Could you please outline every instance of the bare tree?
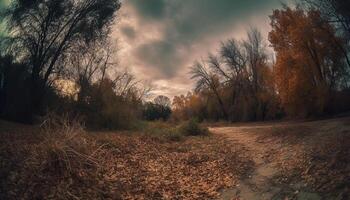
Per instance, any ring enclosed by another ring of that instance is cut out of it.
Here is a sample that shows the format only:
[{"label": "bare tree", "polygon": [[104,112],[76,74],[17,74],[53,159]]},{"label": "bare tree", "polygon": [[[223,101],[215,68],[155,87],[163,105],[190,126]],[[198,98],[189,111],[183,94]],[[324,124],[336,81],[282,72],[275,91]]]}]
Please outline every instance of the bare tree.
[{"label": "bare tree", "polygon": [[196,85],[196,89],[194,89],[198,92],[201,91],[205,89],[208,89],[213,92],[216,97],[220,107],[225,119],[228,120],[228,114],[221,96],[220,95],[219,90],[220,86],[220,82],[218,80],[217,76],[209,72],[206,68],[204,63],[200,63],[199,61],[196,61],[192,67],[190,72],[193,76],[190,78],[197,80]]},{"label": "bare tree", "polygon": [[154,103],[161,106],[166,107],[170,107],[171,103],[171,101],[169,97],[162,95],[157,96],[154,100]]},{"label": "bare tree", "polygon": [[104,41],[100,42],[95,42],[88,45],[78,45],[69,52],[69,57],[64,64],[66,69],[66,77],[74,80],[79,83],[79,79],[85,79],[89,82],[100,81],[110,75],[111,70],[115,69],[118,63],[112,56],[118,52],[115,46],[108,41]]},{"label": "bare tree", "polygon": [[240,76],[245,73],[246,73],[246,63],[247,61],[245,53],[242,48],[241,49],[240,43],[233,39],[229,39],[228,41],[224,42],[222,42],[221,49],[219,53],[223,62],[225,69],[229,71],[230,77],[230,79],[234,79],[234,77],[236,77]]},{"label": "bare tree", "polygon": [[94,41],[104,39],[109,34],[111,25],[114,19],[114,13],[120,8],[120,4],[119,0],[63,0],[59,1],[35,0],[14,0],[5,15],[9,30],[9,35],[14,39],[13,47],[20,50],[20,57],[27,62],[31,73],[34,106],[40,105],[40,98],[44,94],[36,93],[43,90],[52,74],[61,71],[62,66],[59,61],[63,61],[68,57],[67,52],[77,43],[88,44]]},{"label": "bare tree", "polygon": [[[241,110],[243,104],[250,102],[249,106],[252,111],[250,117],[257,118],[258,113],[264,106],[259,96],[262,91],[266,87],[263,73],[267,71],[267,59],[266,46],[259,31],[255,28],[251,28],[247,33],[247,39],[242,41],[237,41],[233,38],[221,43],[221,48],[217,55],[209,54],[205,63],[196,62],[192,68],[193,78],[197,79],[197,90],[208,89],[214,93],[218,100],[223,113],[227,112],[226,105],[230,113],[237,113],[236,109]],[[219,90],[224,91],[225,104],[219,94]],[[204,66],[208,63],[208,69]]]},{"label": "bare tree", "polygon": [[251,78],[253,85],[253,89],[254,89],[256,93],[259,89],[259,84],[261,77],[260,78],[261,73],[259,73],[260,68],[266,66],[266,60],[267,60],[265,45],[263,42],[262,36],[260,32],[255,28],[252,28],[247,32],[248,38],[246,41],[244,41],[243,45],[245,49],[249,66],[248,67],[251,72]]}]

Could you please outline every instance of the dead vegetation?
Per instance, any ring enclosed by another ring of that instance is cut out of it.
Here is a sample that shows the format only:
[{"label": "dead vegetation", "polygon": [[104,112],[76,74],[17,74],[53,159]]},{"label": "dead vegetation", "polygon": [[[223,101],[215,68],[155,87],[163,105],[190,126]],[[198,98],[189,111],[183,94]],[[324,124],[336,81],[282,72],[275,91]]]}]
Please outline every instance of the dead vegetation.
[{"label": "dead vegetation", "polygon": [[244,153],[240,146],[232,146],[222,138],[217,136],[199,137],[189,137],[178,142],[167,140],[162,140],[142,134],[120,133],[86,133],[78,123],[69,123],[64,120],[47,121],[42,128],[25,127],[19,132],[19,125],[15,125],[11,128],[1,130],[2,142],[0,146],[0,161],[1,165],[0,174],[1,179],[0,188],[0,199],[153,199],[193,199],[214,198],[218,196],[220,190],[234,185],[239,177],[250,170],[251,161],[242,159]]}]

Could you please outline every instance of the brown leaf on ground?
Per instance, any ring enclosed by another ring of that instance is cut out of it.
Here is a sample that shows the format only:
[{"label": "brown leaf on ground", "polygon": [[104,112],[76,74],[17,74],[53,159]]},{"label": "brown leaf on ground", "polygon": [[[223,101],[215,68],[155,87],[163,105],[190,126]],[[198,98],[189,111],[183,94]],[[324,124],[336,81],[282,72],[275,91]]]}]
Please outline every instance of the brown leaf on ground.
[{"label": "brown leaf on ground", "polygon": [[[0,155],[1,199],[36,199],[40,198],[49,199],[209,199],[218,197],[220,190],[234,185],[240,176],[244,175],[250,168],[251,162],[243,157],[241,146],[233,146],[224,139],[218,136],[198,137],[190,137],[180,142],[165,142],[147,136],[112,133],[86,133],[82,132],[71,134],[50,134],[51,139],[39,134],[33,136],[33,132],[23,133],[13,133],[16,129],[1,132],[3,141],[0,146]],[[33,137],[30,143],[23,138]]]}]

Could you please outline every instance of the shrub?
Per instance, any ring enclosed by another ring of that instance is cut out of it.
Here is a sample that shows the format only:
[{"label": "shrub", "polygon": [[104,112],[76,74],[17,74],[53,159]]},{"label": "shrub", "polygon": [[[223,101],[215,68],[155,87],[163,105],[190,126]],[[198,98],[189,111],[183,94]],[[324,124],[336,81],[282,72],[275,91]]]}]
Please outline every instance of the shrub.
[{"label": "shrub", "polygon": [[107,129],[111,130],[118,129],[129,129],[133,128],[134,124],[140,118],[141,114],[141,101],[135,99],[131,97],[134,95],[126,96],[115,93],[115,84],[110,79],[106,79],[101,82],[96,83],[92,85],[86,86],[84,93],[80,94],[77,104],[77,108],[78,113],[84,116],[87,127],[91,129]]},{"label": "shrub", "polygon": [[200,126],[197,120],[193,119],[178,125],[166,122],[160,121],[149,122],[139,127],[143,129],[141,129],[137,130],[147,135],[148,136],[164,141],[177,142],[182,140],[187,136],[205,136],[209,135],[209,130]]},{"label": "shrub", "polygon": [[168,106],[160,105],[153,103],[149,102],[145,104],[143,110],[143,118],[150,121],[159,120],[161,119],[165,121],[168,120],[171,114],[171,108]]},{"label": "shrub", "polygon": [[189,136],[194,136],[207,135],[209,134],[209,130],[200,126],[197,120],[193,119],[191,119],[180,126],[180,130],[184,135]]}]

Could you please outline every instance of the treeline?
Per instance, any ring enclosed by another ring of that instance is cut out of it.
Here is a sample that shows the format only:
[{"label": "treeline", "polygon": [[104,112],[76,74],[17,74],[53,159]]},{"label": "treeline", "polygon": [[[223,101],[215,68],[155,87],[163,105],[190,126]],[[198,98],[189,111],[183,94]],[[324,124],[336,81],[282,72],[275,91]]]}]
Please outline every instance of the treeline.
[{"label": "treeline", "polygon": [[[210,53],[206,59],[195,62],[191,69],[192,78],[197,82],[195,91],[185,96],[176,96],[171,104],[169,98],[162,96],[155,98],[153,102],[145,102],[152,88],[139,81],[131,74],[118,68],[116,50],[110,36],[111,30],[121,5],[120,0],[86,0],[82,1],[68,0],[55,1],[37,0],[13,0],[9,8],[1,13],[1,18],[6,25],[7,32],[1,34],[0,47],[0,118],[30,123],[40,121],[41,117],[52,111],[58,114],[68,113],[73,117],[80,116],[88,127],[95,128],[130,128],[139,120],[165,120],[172,119],[176,121],[197,118],[201,120],[213,120],[246,121],[275,119],[285,117],[306,117],[343,112],[350,109],[350,60],[349,56],[350,46],[350,7],[348,2],[343,0],[303,0],[303,4],[292,8],[285,6],[281,9],[275,10],[271,16],[271,29],[267,42],[258,30],[253,28],[248,31],[246,39],[241,41],[230,39],[222,43],[218,52]],[[268,44],[274,49],[271,54]]]},{"label": "treeline", "polygon": [[210,53],[207,58],[195,62],[191,69],[192,78],[197,81],[194,93],[175,97],[173,101],[173,116],[175,120],[187,119],[195,117],[201,120],[214,120],[247,121],[276,119],[284,117],[310,117],[350,111],[350,61],[349,56],[350,42],[350,3],[342,0],[307,0],[293,8],[284,5],[282,9],[274,10],[270,18],[271,30],[267,36],[274,53],[269,53],[267,44],[259,31],[253,28],[247,32],[246,40],[239,41],[233,38],[223,42],[218,52]]},{"label": "treeline", "polygon": [[148,119],[167,119],[171,112],[165,97],[158,97],[154,103],[145,103],[145,97],[150,92],[151,87],[145,84],[126,71],[119,69],[114,44],[110,36],[111,30],[121,5],[120,0],[86,0],[82,1],[68,0],[55,1],[37,0],[14,0],[8,9],[1,13],[1,17],[6,25],[6,33],[1,36],[0,69],[0,118],[30,123],[40,122],[42,117],[51,112],[60,115],[68,113],[71,118],[79,117],[89,127],[93,128],[124,129],[131,128],[137,120]]}]

